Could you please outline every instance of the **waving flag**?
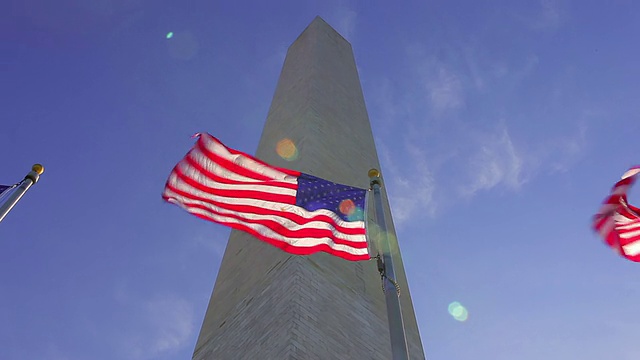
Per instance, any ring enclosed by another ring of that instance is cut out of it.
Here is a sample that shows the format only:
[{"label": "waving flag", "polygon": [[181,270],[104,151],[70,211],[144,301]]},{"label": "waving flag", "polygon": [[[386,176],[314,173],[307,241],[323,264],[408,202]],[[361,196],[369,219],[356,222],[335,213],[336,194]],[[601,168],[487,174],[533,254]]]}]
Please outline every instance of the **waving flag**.
[{"label": "waving flag", "polygon": [[611,194],[605,201],[599,212],[594,218],[594,228],[604,239],[607,244],[627,259],[640,263],[640,209],[628,204],[627,197],[628,190],[636,180],[636,176],[640,173],[640,167],[634,167],[625,173],[612,189]]},{"label": "waving flag", "polygon": [[352,261],[370,259],[366,239],[363,212],[367,190],[334,183],[303,173],[271,166],[249,155],[227,147],[209,134],[198,134],[198,141],[185,157],[173,169],[166,184],[163,195],[164,199],[201,218],[247,232],[259,239],[292,254],[307,255],[321,251]]}]

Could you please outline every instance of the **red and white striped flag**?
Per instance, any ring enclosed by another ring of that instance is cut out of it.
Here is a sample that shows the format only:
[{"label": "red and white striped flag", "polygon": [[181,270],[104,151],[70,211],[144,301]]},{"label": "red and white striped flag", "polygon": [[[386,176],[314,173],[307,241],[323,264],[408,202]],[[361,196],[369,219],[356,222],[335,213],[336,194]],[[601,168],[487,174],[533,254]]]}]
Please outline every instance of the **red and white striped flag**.
[{"label": "red and white striped flag", "polygon": [[611,194],[605,201],[599,212],[594,218],[593,228],[604,238],[606,243],[621,255],[628,259],[636,262],[640,262],[640,209],[628,204],[627,197],[628,190],[636,180],[636,176],[640,173],[640,167],[633,167],[624,174],[621,180],[616,183],[611,192]]},{"label": "red and white striped flag", "polygon": [[198,217],[244,231],[289,253],[306,256],[320,250],[351,261],[370,260],[366,238],[364,217],[365,197],[367,190],[334,183],[303,173],[271,166],[249,155],[227,147],[210,134],[198,134],[198,141],[185,157],[175,166],[168,179],[163,194],[164,199],[179,206]]}]

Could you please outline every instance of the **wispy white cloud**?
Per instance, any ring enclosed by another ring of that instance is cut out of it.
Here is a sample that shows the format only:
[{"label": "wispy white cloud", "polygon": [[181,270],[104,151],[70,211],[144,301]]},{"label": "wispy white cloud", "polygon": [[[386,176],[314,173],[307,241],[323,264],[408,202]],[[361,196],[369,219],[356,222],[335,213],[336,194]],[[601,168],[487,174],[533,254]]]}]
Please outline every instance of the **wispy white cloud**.
[{"label": "wispy white cloud", "polygon": [[[435,216],[455,205],[456,201],[468,200],[479,193],[488,191],[509,192],[521,191],[536,176],[569,170],[582,155],[586,146],[586,127],[581,125],[577,131],[566,133],[568,122],[563,122],[564,133],[557,129],[553,134],[534,133],[524,136],[517,124],[530,124],[540,116],[549,117],[549,108],[524,114],[510,112],[515,106],[509,102],[513,94],[519,92],[536,71],[540,60],[536,54],[527,54],[516,59],[492,58],[471,46],[461,47],[454,57],[462,61],[448,63],[418,44],[407,47],[408,73],[412,76],[373,80],[373,93],[372,118],[384,131],[386,137],[378,142],[394,218],[400,225],[421,216]],[[384,142],[403,145],[386,146]]]},{"label": "wispy white cloud", "polygon": [[435,110],[455,109],[461,107],[464,103],[462,87],[462,83],[459,77],[453,72],[448,70],[444,67],[440,66],[436,71],[426,82],[426,87],[429,99],[432,106]]},{"label": "wispy white cloud", "polygon": [[115,284],[113,296],[115,301],[125,312],[126,316],[120,326],[119,330],[115,335],[114,341],[122,359],[133,360],[144,360],[169,357],[186,346],[192,346],[192,337],[197,325],[193,304],[189,301],[175,294],[170,294],[143,296],[132,290],[125,279]]},{"label": "wispy white cloud", "polygon": [[460,188],[460,194],[464,196],[472,196],[477,192],[483,190],[488,190],[498,186],[516,191],[526,180],[523,173],[524,160],[517,150],[506,127],[504,127],[495,133],[483,135],[474,151],[475,154],[470,157],[467,166],[469,182]]},{"label": "wispy white cloud", "polygon": [[161,353],[174,350],[184,346],[194,330],[194,313],[192,304],[183,299],[175,298],[160,298],[148,302],[145,309],[152,325],[156,328],[155,335],[150,342],[149,350],[153,353]]},{"label": "wispy white cloud", "polygon": [[130,329],[126,331],[127,336],[123,341],[124,352],[127,359],[140,360],[152,359],[162,356],[166,356],[190,344],[191,336],[195,330],[195,319],[193,306],[190,302],[175,296],[162,296],[138,304],[141,318],[136,320],[135,332]]},{"label": "wispy white cloud", "polygon": [[558,0],[539,0],[539,9],[538,14],[532,23],[533,29],[540,30],[555,30],[561,23],[561,14]]},{"label": "wispy white cloud", "polygon": [[478,61],[475,58],[474,54],[474,50],[472,46],[466,46],[463,50],[464,59],[469,75],[472,84],[477,91],[481,91],[485,89],[485,81],[484,77],[488,74],[484,74],[479,67]]},{"label": "wispy white cloud", "polygon": [[210,229],[205,229],[204,232],[199,233],[195,235],[192,239],[192,245],[197,248],[201,249],[205,249],[206,251],[211,253],[217,257],[222,258],[227,244],[228,235],[227,231],[213,231]]},{"label": "wispy white cloud", "polygon": [[437,204],[435,199],[436,185],[434,174],[427,164],[427,157],[423,150],[413,144],[406,142],[403,150],[406,154],[406,163],[411,164],[411,168],[407,169],[391,159],[391,155],[386,147],[382,146],[382,162],[388,176],[385,179],[386,188],[390,199],[393,216],[396,225],[400,225],[406,221],[418,215],[423,215],[434,216],[437,210]]},{"label": "wispy white cloud", "polygon": [[526,59],[522,65],[513,72],[515,73],[508,74],[517,82],[522,82],[531,75],[535,71],[539,64],[539,57],[534,54],[530,54]]},{"label": "wispy white cloud", "polygon": [[408,73],[400,75],[392,81],[388,79],[375,79],[376,85],[373,89],[377,107],[384,112],[385,118],[395,121],[400,117],[423,120],[429,118],[438,117],[445,112],[449,113],[464,107],[466,102],[466,93],[470,87],[479,88],[484,86],[483,80],[474,64],[468,64],[474,67],[473,77],[464,74],[430,54],[425,53],[424,49],[419,45],[413,45],[407,46]]},{"label": "wispy white cloud", "polygon": [[422,91],[424,91],[426,100],[434,111],[439,112],[452,109],[458,109],[464,105],[464,88],[462,80],[458,73],[449,67],[432,57],[422,59],[420,64],[416,68],[422,82]]},{"label": "wispy white cloud", "polygon": [[353,10],[349,8],[344,6],[339,6],[336,10],[333,16],[335,20],[330,23],[335,24],[335,28],[346,40],[352,41],[355,33],[357,17],[357,13]]},{"label": "wispy white cloud", "polygon": [[281,69],[287,54],[288,49],[289,45],[283,42],[276,46],[273,53],[269,56],[268,56],[264,62],[266,72],[267,71],[271,71],[276,72]]},{"label": "wispy white cloud", "polygon": [[542,151],[542,157],[548,160],[551,170],[557,172],[567,172],[577,160],[581,158],[587,146],[587,125],[584,123],[578,123],[577,128],[572,133],[565,135],[558,135],[550,140]]}]

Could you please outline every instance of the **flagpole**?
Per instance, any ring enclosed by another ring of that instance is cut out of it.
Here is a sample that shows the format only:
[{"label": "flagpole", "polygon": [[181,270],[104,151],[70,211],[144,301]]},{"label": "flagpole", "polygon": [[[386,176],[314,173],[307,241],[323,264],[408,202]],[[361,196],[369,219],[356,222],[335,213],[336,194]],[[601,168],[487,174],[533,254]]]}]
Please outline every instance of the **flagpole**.
[{"label": "flagpole", "polygon": [[380,189],[382,184],[380,173],[377,169],[371,169],[368,173],[370,180],[371,189],[373,190],[376,218],[377,223],[380,229],[380,233],[378,245],[378,266],[383,282],[383,288],[385,295],[393,360],[408,360],[408,349],[402,315],[401,309],[399,287],[395,275],[391,252],[391,248],[388,236]]},{"label": "flagpole", "polygon": [[41,164],[36,164],[32,166],[32,170],[28,173],[20,184],[17,189],[12,192],[4,203],[0,205],[0,222],[4,219],[9,212],[21,198],[26,192],[29,188],[39,180],[39,176],[44,172],[44,168]]}]

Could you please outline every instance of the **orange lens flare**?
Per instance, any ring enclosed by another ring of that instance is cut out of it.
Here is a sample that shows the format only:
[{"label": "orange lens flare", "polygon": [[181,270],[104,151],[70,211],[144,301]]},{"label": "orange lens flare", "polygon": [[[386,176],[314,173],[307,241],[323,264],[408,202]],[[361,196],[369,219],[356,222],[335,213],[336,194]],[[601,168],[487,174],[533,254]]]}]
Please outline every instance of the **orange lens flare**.
[{"label": "orange lens flare", "polygon": [[292,161],[298,158],[298,150],[294,142],[290,139],[284,138],[277,143],[276,147],[276,151],[279,156],[288,161]]}]

